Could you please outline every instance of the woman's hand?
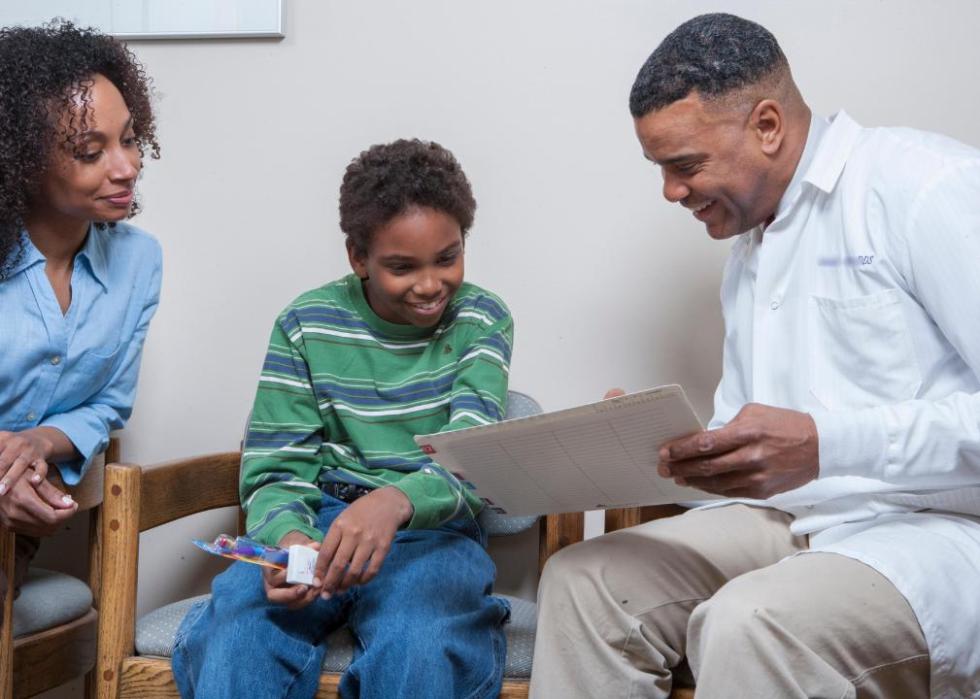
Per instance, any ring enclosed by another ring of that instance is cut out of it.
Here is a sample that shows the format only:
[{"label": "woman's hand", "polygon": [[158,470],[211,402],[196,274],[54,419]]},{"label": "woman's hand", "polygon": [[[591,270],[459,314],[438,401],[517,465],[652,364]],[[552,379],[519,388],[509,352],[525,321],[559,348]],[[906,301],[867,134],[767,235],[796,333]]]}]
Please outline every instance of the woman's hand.
[{"label": "woman's hand", "polygon": [[45,479],[36,485],[30,483],[25,479],[18,479],[5,497],[0,498],[0,522],[17,533],[38,537],[51,536],[60,525],[74,515],[77,510],[77,504],[72,498]]},{"label": "woman's hand", "polygon": [[[276,604],[280,604],[294,610],[303,608],[315,599],[319,591],[319,584],[312,586],[290,584],[286,582],[286,569],[279,570],[263,566],[262,568],[264,589],[268,600]],[[278,546],[288,549],[292,545],[306,545],[316,549],[320,549],[320,543],[297,531],[290,531],[279,541]]]},{"label": "woman's hand", "polygon": [[42,429],[35,428],[18,432],[0,432],[0,496],[4,496],[21,478],[29,468],[33,471],[29,480],[36,486],[46,479],[48,468],[47,460],[53,451],[54,445]]},{"label": "woman's hand", "polygon": [[316,563],[314,583],[322,582],[321,594],[325,600],[336,593],[342,593],[354,585],[367,583],[378,573],[399,528],[411,519],[413,512],[412,504],[403,492],[392,486],[387,486],[376,490],[356,500],[334,520],[324,540]]}]

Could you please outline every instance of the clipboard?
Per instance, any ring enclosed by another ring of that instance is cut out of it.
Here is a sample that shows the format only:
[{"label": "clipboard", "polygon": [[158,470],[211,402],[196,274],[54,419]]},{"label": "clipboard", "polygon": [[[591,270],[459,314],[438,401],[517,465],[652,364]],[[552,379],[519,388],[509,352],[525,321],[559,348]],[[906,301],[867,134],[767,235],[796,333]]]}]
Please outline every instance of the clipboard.
[{"label": "clipboard", "polygon": [[567,409],[487,425],[414,437],[421,450],[473,491],[495,512],[511,515],[532,515],[707,500],[720,497],[688,486],[681,486],[657,474],[658,450],[663,443],[704,429],[681,386],[671,384]]}]

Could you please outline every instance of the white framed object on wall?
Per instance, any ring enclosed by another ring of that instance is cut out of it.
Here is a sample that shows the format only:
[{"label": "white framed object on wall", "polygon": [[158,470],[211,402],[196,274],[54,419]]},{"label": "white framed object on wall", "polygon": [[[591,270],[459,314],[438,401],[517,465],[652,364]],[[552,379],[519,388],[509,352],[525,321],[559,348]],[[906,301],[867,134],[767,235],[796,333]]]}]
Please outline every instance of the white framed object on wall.
[{"label": "white framed object on wall", "polygon": [[68,19],[81,26],[92,26],[121,39],[140,40],[215,38],[282,38],[284,34],[284,0],[32,0],[28,2],[0,2],[0,26],[37,26],[58,17]]}]

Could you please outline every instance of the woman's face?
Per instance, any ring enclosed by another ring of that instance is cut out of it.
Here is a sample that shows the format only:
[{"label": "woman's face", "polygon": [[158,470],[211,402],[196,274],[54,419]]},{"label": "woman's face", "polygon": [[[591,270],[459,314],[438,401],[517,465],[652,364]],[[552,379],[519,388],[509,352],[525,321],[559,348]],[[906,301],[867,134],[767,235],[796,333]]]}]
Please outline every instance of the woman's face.
[{"label": "woman's face", "polygon": [[[30,207],[30,219],[43,218],[85,224],[94,221],[118,221],[127,217],[132,207],[135,183],[141,167],[141,156],[132,125],[131,115],[119,90],[104,76],[97,74],[92,77],[85,129],[65,140],[69,130],[71,115],[67,107],[62,113],[51,158]],[[81,108],[81,90],[75,93],[76,118]]]}]

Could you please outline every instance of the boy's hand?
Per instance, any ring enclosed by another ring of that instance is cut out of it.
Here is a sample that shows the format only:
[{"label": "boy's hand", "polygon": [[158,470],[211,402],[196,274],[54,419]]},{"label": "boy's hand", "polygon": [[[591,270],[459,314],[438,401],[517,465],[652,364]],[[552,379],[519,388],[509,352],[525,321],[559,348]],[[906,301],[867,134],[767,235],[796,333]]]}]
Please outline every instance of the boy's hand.
[{"label": "boy's hand", "polygon": [[[262,568],[264,589],[268,600],[276,604],[281,604],[291,609],[297,610],[306,606],[315,599],[319,589],[318,585],[309,586],[305,585],[294,585],[286,582],[286,569],[279,570],[263,566]],[[306,545],[316,549],[320,549],[320,544],[302,533],[295,531],[290,531],[279,541],[278,546],[288,549],[292,545]]]},{"label": "boy's hand", "polygon": [[0,522],[17,533],[38,537],[51,536],[61,524],[74,515],[77,510],[77,503],[67,494],[59,489],[46,479],[35,485],[22,478],[17,480],[5,496],[0,499]]},{"label": "boy's hand", "polygon": [[358,499],[334,520],[321,546],[315,569],[315,579],[322,581],[322,595],[325,600],[336,593],[342,593],[354,585],[367,583],[377,574],[399,528],[411,519],[413,508],[406,495],[394,487],[388,486],[376,490]]}]

